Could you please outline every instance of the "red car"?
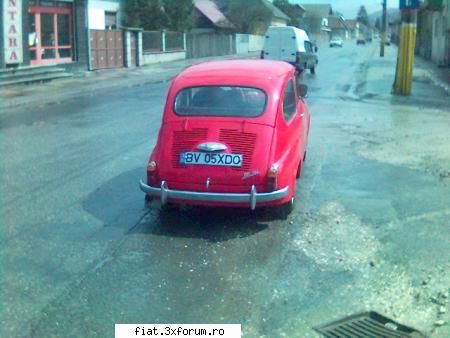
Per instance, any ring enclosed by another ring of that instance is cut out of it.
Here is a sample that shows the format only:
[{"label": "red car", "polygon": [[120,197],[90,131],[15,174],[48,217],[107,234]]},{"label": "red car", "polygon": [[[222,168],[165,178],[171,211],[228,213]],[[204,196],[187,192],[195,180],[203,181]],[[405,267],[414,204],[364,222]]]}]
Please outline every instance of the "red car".
[{"label": "red car", "polygon": [[282,61],[256,60],[229,60],[203,63],[188,68],[174,78],[169,89],[157,143],[149,159],[147,169],[147,183],[140,181],[140,187],[148,199],[155,196],[162,204],[173,203],[215,206],[232,206],[254,208],[261,206],[275,206],[285,216],[292,210],[295,195],[296,181],[300,174],[305,155],[310,122],[310,115],[304,99],[307,89],[305,85],[299,84],[294,67]]}]

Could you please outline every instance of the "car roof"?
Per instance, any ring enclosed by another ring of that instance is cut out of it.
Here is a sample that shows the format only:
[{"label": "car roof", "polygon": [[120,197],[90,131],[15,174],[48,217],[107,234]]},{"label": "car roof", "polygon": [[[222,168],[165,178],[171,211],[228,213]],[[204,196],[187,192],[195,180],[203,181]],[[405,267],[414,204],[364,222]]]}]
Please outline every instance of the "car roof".
[{"label": "car roof", "polygon": [[[282,91],[287,80],[292,77],[295,72],[295,68],[287,62],[256,59],[242,59],[240,60],[227,60],[206,62],[192,66],[186,69],[174,78],[170,87],[166,104],[166,113],[163,118],[164,122],[179,121],[180,117],[175,114],[172,107],[173,103],[178,92],[185,88],[191,87],[204,86],[226,85],[259,88],[266,92],[268,98],[265,113],[258,117],[246,118],[251,122],[269,125],[275,125],[276,114],[279,102],[279,98],[282,97]],[[223,117],[209,117],[209,119],[223,119]],[[242,120],[242,117],[236,117],[235,120]],[[181,117],[186,120],[193,117]]]},{"label": "car roof", "polygon": [[277,78],[283,78],[294,71],[294,67],[286,62],[279,61],[252,59],[247,59],[243,60],[224,60],[207,62],[191,66],[179,74],[176,80],[189,80],[200,79],[205,80],[213,78],[223,83],[227,82],[231,83],[235,83],[241,80],[250,81],[257,85],[268,80],[273,80]]}]

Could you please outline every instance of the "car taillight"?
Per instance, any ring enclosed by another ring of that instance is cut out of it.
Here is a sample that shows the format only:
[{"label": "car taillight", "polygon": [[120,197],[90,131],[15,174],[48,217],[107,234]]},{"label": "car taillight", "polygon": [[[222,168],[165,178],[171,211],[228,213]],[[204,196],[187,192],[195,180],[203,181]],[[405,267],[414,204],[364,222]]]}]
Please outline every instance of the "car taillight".
[{"label": "car taillight", "polygon": [[278,165],[274,164],[269,168],[269,169],[267,173],[267,190],[270,191],[275,191],[277,188],[278,168]]},{"label": "car taillight", "polygon": [[154,160],[150,160],[148,163],[147,168],[147,184],[152,185],[154,185],[158,183],[157,170],[157,164]]},{"label": "car taillight", "polygon": [[300,52],[296,52],[296,64],[299,64],[300,62],[300,55],[301,57]]}]

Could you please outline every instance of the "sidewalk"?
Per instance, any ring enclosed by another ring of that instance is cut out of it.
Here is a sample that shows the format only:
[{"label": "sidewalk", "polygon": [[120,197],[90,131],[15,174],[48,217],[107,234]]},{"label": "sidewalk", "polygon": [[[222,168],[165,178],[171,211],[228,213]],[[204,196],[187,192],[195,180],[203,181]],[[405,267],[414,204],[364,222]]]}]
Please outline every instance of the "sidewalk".
[{"label": "sidewalk", "polygon": [[183,69],[191,65],[207,61],[222,59],[229,59],[252,58],[258,56],[254,53],[242,55],[242,54],[192,59],[156,64],[134,68],[126,68],[91,71],[76,73],[72,78],[56,80],[45,83],[36,83],[28,85],[22,85],[0,89],[0,111],[10,108],[19,106],[23,107],[33,105],[39,105],[57,103],[63,100],[87,94],[98,94],[104,91],[124,87],[130,87],[152,83],[159,83],[168,81]]},{"label": "sidewalk", "polygon": [[436,67],[435,65],[416,56],[414,65],[413,74],[412,91],[410,96],[406,96],[396,95],[392,93],[392,86],[395,80],[395,76],[397,57],[397,47],[392,45],[385,49],[385,57],[379,57],[379,49],[368,63],[367,76],[369,80],[362,86],[357,94],[361,99],[371,98],[378,99],[390,99],[396,101],[419,101],[426,102],[433,99],[444,104],[450,94],[450,70]]},{"label": "sidewalk", "polygon": [[437,66],[431,62],[424,59],[416,55],[415,58],[415,65],[416,69],[419,69],[426,73],[433,83],[438,86],[442,88],[446,91],[449,96],[450,94],[450,68],[442,68]]}]

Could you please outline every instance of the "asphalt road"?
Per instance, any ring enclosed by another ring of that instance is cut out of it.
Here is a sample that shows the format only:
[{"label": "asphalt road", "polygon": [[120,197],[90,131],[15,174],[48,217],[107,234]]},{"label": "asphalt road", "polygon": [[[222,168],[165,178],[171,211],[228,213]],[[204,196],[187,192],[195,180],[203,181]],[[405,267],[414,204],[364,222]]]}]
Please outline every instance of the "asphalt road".
[{"label": "asphalt road", "polygon": [[356,312],[375,310],[436,337],[448,337],[450,277],[450,215],[448,98],[421,78],[416,78],[416,93],[409,99],[392,98],[389,93],[391,67],[395,62],[394,52],[387,53],[388,61],[377,59],[375,45],[359,46],[349,42],[342,49],[321,47],[316,76],[306,73],[301,76],[309,86],[309,103],[312,119],[307,161],[297,188],[296,209],[286,221],[276,219],[269,209],[258,211],[198,208],[162,213],[156,203],[147,208],[137,182],[144,176],[149,152],[156,140],[168,83],[148,84],[93,93],[49,105],[10,109],[0,114],[0,175],[2,190],[0,197],[0,261],[1,337],[113,337],[115,323],[242,323],[243,337],[318,337],[311,327]]}]

